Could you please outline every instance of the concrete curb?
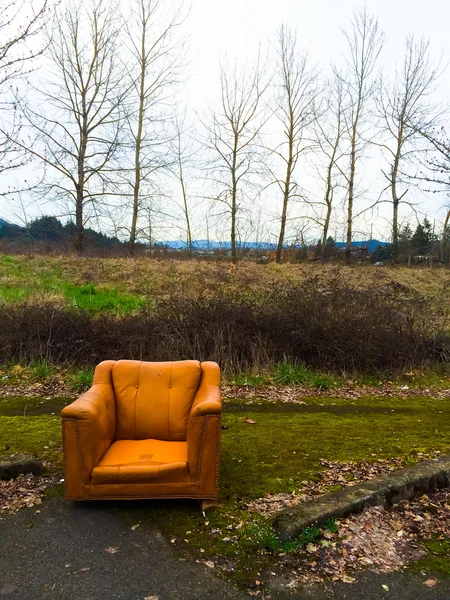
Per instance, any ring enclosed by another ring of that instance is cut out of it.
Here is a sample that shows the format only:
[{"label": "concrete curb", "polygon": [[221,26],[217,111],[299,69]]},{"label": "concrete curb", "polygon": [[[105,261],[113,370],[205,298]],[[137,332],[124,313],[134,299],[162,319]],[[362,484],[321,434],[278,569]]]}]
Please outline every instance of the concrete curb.
[{"label": "concrete curb", "polygon": [[313,525],[320,526],[329,518],[343,518],[351,514],[360,512],[367,506],[386,506],[417,497],[432,490],[450,486],[450,456],[446,455],[433,460],[422,462],[410,467],[327,494],[315,499],[281,511],[276,516],[273,522],[274,529],[282,542],[287,541],[296,537],[305,528]]}]

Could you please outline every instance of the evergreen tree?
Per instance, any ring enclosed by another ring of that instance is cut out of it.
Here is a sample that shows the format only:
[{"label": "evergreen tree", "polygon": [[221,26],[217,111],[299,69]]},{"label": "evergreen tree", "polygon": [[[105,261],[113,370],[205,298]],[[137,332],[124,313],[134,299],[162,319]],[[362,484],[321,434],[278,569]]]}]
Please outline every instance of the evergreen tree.
[{"label": "evergreen tree", "polygon": [[418,224],[416,229],[412,237],[411,242],[411,248],[413,253],[417,255],[425,256],[431,252],[433,244],[436,240],[432,230],[432,225],[425,216],[423,224]]},{"label": "evergreen tree", "polygon": [[35,219],[30,223],[29,230],[29,234],[32,239],[37,240],[61,241],[64,233],[64,229],[60,221],[55,216],[43,216]]}]

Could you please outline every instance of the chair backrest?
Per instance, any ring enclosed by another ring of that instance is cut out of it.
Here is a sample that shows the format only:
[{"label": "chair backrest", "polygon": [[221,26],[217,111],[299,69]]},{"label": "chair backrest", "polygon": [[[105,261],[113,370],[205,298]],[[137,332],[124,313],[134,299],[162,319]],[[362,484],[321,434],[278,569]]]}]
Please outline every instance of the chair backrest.
[{"label": "chair backrest", "polygon": [[122,360],[115,363],[112,369],[112,380],[115,393],[117,421],[115,439],[145,439],[150,438],[169,441],[185,441],[189,415],[201,378],[201,367],[200,362],[192,360],[169,362],[146,362],[127,360]]}]

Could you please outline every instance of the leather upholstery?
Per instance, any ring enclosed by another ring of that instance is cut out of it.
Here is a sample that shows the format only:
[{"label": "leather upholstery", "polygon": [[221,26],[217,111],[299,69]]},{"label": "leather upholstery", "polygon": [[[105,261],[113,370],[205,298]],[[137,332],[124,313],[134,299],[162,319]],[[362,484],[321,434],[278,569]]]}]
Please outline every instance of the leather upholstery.
[{"label": "leather upholstery", "polygon": [[220,422],[222,407],[220,388],[220,371],[217,363],[192,361],[161,362],[121,361],[105,361],[96,367],[92,388],[73,403],[62,410],[66,492],[66,499],[178,497],[190,497],[202,499],[216,499],[218,494],[220,447]]},{"label": "leather upholstery", "polygon": [[201,372],[200,362],[196,361],[161,362],[119,361],[112,367],[112,379],[116,397],[117,417],[116,439],[145,439],[149,438],[172,441],[185,441],[189,413],[200,382]]}]

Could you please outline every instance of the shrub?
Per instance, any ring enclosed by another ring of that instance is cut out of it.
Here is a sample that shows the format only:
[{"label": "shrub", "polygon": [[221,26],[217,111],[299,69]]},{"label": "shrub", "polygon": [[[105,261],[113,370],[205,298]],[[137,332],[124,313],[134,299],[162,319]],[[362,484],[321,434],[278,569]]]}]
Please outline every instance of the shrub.
[{"label": "shrub", "polygon": [[0,306],[0,356],[2,360],[16,360],[24,364],[37,359],[55,365],[65,362],[79,366],[92,366],[104,359],[173,360],[192,358],[200,360],[216,360],[227,373],[263,372],[278,364],[275,376],[279,383],[298,383],[308,381],[317,387],[333,386],[333,377],[315,375],[313,369],[367,373],[390,372],[448,360],[450,353],[450,335],[446,328],[445,313],[421,296],[405,296],[402,290],[366,288],[354,289],[337,276],[329,281],[312,278],[300,284],[288,283],[256,296],[244,290],[241,294],[219,290],[212,296],[187,297],[179,293],[120,317],[104,312],[94,314],[82,309],[21,304],[8,307]]},{"label": "shrub", "polygon": [[306,364],[305,363],[293,364],[286,360],[284,360],[277,364],[276,370],[273,379],[275,383],[279,384],[288,385],[308,383],[311,379],[311,374]]}]

